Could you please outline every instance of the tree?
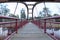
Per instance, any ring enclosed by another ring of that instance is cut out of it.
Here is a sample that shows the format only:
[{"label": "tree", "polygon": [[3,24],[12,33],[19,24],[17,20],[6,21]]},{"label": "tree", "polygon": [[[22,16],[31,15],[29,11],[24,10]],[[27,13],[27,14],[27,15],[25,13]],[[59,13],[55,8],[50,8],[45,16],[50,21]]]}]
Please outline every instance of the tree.
[{"label": "tree", "polygon": [[59,16],[59,14],[55,14],[52,16]]},{"label": "tree", "polygon": [[0,5],[0,14],[4,15],[5,17],[9,12],[9,8],[8,10],[7,5],[1,4]]},{"label": "tree", "polygon": [[18,18],[18,15],[11,14],[8,16]]},{"label": "tree", "polygon": [[47,17],[45,16],[50,17],[51,15],[50,16],[51,11],[48,9],[50,8],[44,7],[42,12],[44,12],[44,16]]},{"label": "tree", "polygon": [[[5,5],[2,3],[0,3],[0,15],[2,16],[6,16],[8,14],[9,10],[7,7],[7,5]],[[0,19],[0,21],[5,21],[5,19]]]},{"label": "tree", "polygon": [[[60,19],[59,18],[54,20],[57,22],[60,22]],[[59,14],[55,14],[52,16],[59,16]]]},{"label": "tree", "polygon": [[[19,16],[18,15],[10,14],[9,13],[9,17],[19,18]],[[5,19],[7,20],[3,20],[6,21],[14,21],[11,19]]]},{"label": "tree", "polygon": [[40,10],[39,15],[39,17],[42,17],[42,12]]},{"label": "tree", "polygon": [[40,10],[38,17],[41,18],[43,17],[43,15],[41,11]]},{"label": "tree", "polygon": [[19,18],[19,15],[16,15],[17,18]]},{"label": "tree", "polygon": [[26,18],[25,11],[22,7],[21,14],[21,18],[25,18],[24,19]]},{"label": "tree", "polygon": [[48,17],[52,17],[52,15],[50,14],[48,14]]}]

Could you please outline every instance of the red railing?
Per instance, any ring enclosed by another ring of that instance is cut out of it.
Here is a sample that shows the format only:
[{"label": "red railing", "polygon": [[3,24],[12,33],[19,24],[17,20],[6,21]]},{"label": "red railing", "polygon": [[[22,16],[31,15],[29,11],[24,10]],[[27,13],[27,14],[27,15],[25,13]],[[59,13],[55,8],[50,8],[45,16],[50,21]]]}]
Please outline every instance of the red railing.
[{"label": "red railing", "polygon": [[[5,16],[0,16],[0,19],[4,20],[2,22],[0,22],[0,27],[3,28],[3,32],[2,33],[5,34],[4,32],[7,31],[6,35],[3,35],[0,37],[0,40],[9,40],[14,34],[17,33],[18,30],[18,28],[21,28],[24,25],[29,22],[27,20],[21,20],[17,18],[13,18],[13,17],[5,17]],[[7,19],[5,20],[5,19]],[[7,20],[7,21],[6,21]]]},{"label": "red railing", "polygon": [[[21,19],[10,17],[0,16],[0,20],[2,20],[2,22],[0,22],[0,28],[2,28],[2,32],[3,30],[1,37],[0,35],[0,40],[5,40],[6,37],[6,40],[9,40],[7,38],[10,36],[11,38],[10,34],[11,35],[16,32],[16,34],[19,26],[20,20]],[[5,32],[5,31],[7,31],[6,35]]]},{"label": "red railing", "polygon": [[[56,20],[60,19],[60,16],[56,16],[54,17],[47,17],[40,20],[41,26],[44,30],[44,33],[46,33],[52,38],[55,40],[59,40],[54,34],[56,33],[53,31],[59,30],[59,27],[60,21],[55,22],[57,21]],[[50,30],[49,33],[48,30]],[[50,31],[52,32],[50,33],[49,34]]]},{"label": "red railing", "polygon": [[40,29],[40,20],[32,20],[31,22],[38,26]]},{"label": "red railing", "polygon": [[[53,16],[55,17],[51,17],[41,18],[40,20],[36,20],[30,21],[33,23],[37,25],[38,27],[43,29],[45,31],[43,32],[49,35],[49,36],[55,40],[60,40],[60,38],[58,38],[55,36],[55,32],[53,31],[58,30],[59,30],[60,26],[59,28],[60,22],[58,22],[60,21],[56,22],[57,19],[60,19],[60,16]],[[49,32],[51,31],[51,33],[49,33],[48,34],[48,30],[51,30]]]}]

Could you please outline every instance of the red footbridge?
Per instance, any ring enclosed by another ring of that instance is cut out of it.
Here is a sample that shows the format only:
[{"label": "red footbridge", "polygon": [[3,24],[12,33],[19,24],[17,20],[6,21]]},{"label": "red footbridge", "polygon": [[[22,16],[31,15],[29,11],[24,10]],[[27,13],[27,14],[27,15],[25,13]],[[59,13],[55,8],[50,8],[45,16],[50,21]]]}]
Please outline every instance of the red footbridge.
[{"label": "red footbridge", "polygon": [[[7,36],[1,36],[0,40],[15,40],[16,39],[16,40],[20,40],[21,37],[21,40],[30,40],[31,39],[31,40],[59,40],[59,38],[57,38],[54,34],[54,32],[51,33],[49,34],[49,33],[47,33],[47,29],[54,29],[56,25],[57,26],[57,24],[60,24],[60,22],[54,22],[54,19],[57,19],[60,18],[60,16],[56,16],[56,17],[47,17],[47,18],[43,18],[39,20],[30,20],[30,21],[26,19],[23,20],[17,18],[13,18],[13,17],[5,17],[5,16],[0,16],[0,19],[6,19],[6,20],[10,20],[10,21],[6,21],[6,22],[0,22],[0,27],[2,27],[2,28],[7,28],[8,31]],[[22,29],[24,29],[22,30]],[[32,35],[30,36],[30,35]],[[36,36],[38,36],[36,37]],[[14,38],[14,37],[16,37]],[[48,27],[47,27],[48,26]],[[34,31],[33,30],[34,30]],[[40,36],[39,36],[40,35]],[[44,36],[45,36],[45,37]],[[36,38],[36,39],[35,39]]]},{"label": "red footbridge", "polygon": [[[45,2],[46,1],[47,2],[48,1],[48,2],[60,2],[60,0],[37,0],[35,1],[35,0],[11,0],[11,1],[10,0],[0,0],[0,2],[13,2],[14,1],[14,2],[17,2],[17,3],[20,2],[26,5],[27,8],[27,18],[25,19],[14,18],[14,17],[6,17],[6,16],[0,16],[0,19],[5,20],[3,22],[0,22],[0,28],[2,28],[3,29],[3,32],[1,32],[3,35],[0,35],[0,40],[60,40],[60,35],[58,35],[60,33],[60,27],[59,26],[60,26],[60,22],[56,22],[56,20],[60,20],[60,16],[53,16],[53,17],[44,17],[44,18],[40,18],[40,19],[34,19],[34,17],[33,17],[33,9],[34,9],[34,7],[36,4],[39,4],[40,2]],[[33,1],[36,2],[36,4],[27,4],[25,3],[27,1],[27,2],[31,2]],[[32,17],[31,20],[28,19],[29,16],[29,14],[32,14]],[[28,8],[28,6],[33,6],[33,8],[32,9],[31,8]],[[5,30],[7,30],[6,35],[5,35]],[[32,10],[32,12],[30,13],[29,10]],[[58,33],[56,37],[56,33]],[[15,9],[15,11],[17,10]],[[56,32],[59,31],[59,32]],[[17,6],[16,7],[17,8]],[[18,5],[18,4],[17,5]],[[14,12],[15,13],[15,12]],[[58,29],[59,29],[59,30]],[[1,31],[1,30],[0,30]]]}]

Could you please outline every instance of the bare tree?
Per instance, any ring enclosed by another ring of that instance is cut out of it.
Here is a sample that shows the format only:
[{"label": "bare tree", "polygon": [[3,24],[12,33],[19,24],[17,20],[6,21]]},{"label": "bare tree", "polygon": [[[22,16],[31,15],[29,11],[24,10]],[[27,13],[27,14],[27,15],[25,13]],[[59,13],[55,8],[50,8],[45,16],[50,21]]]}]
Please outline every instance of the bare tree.
[{"label": "bare tree", "polygon": [[5,17],[9,12],[9,8],[8,10],[7,5],[1,4],[0,5],[0,14],[4,15]]},{"label": "bare tree", "polygon": [[50,13],[52,12],[48,9],[50,8],[44,7],[42,12],[44,12],[44,16],[51,17]]}]

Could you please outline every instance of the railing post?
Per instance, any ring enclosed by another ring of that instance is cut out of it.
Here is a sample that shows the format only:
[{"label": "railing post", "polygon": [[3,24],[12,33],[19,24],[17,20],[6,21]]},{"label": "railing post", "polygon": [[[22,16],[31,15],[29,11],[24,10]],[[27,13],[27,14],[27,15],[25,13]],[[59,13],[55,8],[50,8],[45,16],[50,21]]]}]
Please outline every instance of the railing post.
[{"label": "railing post", "polygon": [[39,21],[39,29],[40,27],[40,19]]},{"label": "railing post", "polygon": [[46,19],[44,19],[44,33],[46,33]]},{"label": "railing post", "polygon": [[17,18],[16,20],[16,24],[15,28],[16,34],[18,29],[17,22]]}]

